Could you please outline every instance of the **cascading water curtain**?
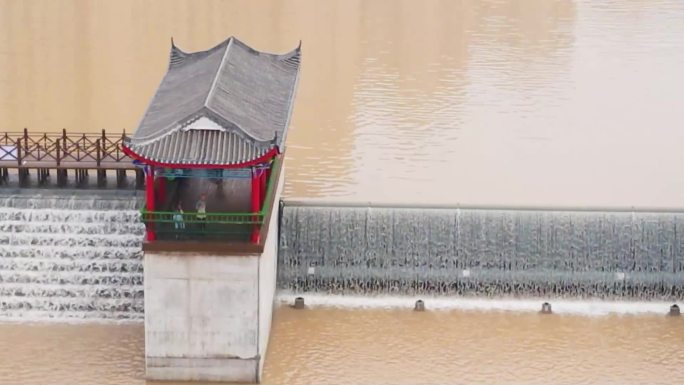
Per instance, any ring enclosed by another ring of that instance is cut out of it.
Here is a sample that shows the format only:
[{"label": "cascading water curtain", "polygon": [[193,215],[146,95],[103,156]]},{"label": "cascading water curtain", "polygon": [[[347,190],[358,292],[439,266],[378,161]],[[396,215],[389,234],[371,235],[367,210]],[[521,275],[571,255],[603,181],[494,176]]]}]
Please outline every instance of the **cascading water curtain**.
[{"label": "cascading water curtain", "polygon": [[144,227],[140,221],[135,198],[107,199],[88,197],[43,196],[39,197],[11,196],[0,198],[0,319],[142,319],[144,309],[142,253],[141,249]]},{"label": "cascading water curtain", "polygon": [[413,294],[417,293],[520,297],[543,296],[589,298],[678,299],[684,298],[684,213],[666,213],[460,209],[434,209],[286,206],[282,211],[279,259],[279,287],[289,291],[367,294]]}]

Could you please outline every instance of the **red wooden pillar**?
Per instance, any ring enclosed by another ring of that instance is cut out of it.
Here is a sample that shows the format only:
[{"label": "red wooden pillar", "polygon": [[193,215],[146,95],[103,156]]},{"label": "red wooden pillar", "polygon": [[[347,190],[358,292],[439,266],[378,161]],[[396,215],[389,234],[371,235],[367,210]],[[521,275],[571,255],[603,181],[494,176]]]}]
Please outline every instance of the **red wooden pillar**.
[{"label": "red wooden pillar", "polygon": [[[146,206],[148,212],[153,212],[155,209],[155,203],[154,180],[154,172],[152,167],[148,166],[146,176]],[[147,227],[147,241],[154,241],[156,237],[154,229],[154,224],[150,223]]]},{"label": "red wooden pillar", "polygon": [[166,177],[162,176],[157,179],[158,180],[157,185],[157,200],[159,203],[159,207],[163,210],[164,206],[166,203]]},{"label": "red wooden pillar", "polygon": [[[251,211],[254,213],[258,213],[261,208],[261,179],[256,168],[252,168],[251,187]],[[259,236],[260,226],[256,223],[252,231],[251,240],[252,243],[259,243]],[[259,217],[258,216],[254,216],[253,219],[258,221]]]}]

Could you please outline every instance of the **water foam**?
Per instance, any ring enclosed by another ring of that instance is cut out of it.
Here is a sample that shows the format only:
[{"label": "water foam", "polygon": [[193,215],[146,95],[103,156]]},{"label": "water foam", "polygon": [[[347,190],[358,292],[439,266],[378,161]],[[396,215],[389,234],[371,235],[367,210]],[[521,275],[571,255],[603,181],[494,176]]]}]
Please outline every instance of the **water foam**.
[{"label": "water foam", "polygon": [[330,295],[315,293],[295,293],[282,291],[277,294],[276,301],[281,306],[294,303],[295,297],[304,297],[306,306],[316,308],[324,308],[328,307],[354,310],[371,309],[413,309],[416,300],[423,299],[428,310],[443,311],[496,311],[519,312],[539,312],[543,302],[551,302],[554,314],[561,314],[587,316],[624,315],[666,315],[672,303],[660,302],[645,302],[559,299],[550,300],[542,298],[510,299],[489,299],[456,297],[380,296],[360,296]]}]

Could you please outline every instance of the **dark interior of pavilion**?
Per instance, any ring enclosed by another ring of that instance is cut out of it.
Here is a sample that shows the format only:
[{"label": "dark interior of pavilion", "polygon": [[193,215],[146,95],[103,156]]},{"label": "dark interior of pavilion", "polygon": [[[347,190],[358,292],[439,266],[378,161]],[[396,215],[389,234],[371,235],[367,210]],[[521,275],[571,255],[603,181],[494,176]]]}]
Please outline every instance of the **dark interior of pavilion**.
[{"label": "dark interior of pavilion", "polygon": [[250,210],[251,198],[251,180],[247,178],[218,178],[196,177],[181,177],[179,178],[166,178],[165,187],[165,199],[158,201],[158,211],[169,213],[171,220],[158,224],[156,229],[157,239],[164,240],[183,240],[194,239],[221,240],[245,240],[249,239],[253,226],[248,223],[217,223],[219,218],[214,218],[208,221],[197,220],[198,201],[204,196],[206,204],[206,211],[208,215],[219,213],[245,214],[245,222],[253,220]]}]

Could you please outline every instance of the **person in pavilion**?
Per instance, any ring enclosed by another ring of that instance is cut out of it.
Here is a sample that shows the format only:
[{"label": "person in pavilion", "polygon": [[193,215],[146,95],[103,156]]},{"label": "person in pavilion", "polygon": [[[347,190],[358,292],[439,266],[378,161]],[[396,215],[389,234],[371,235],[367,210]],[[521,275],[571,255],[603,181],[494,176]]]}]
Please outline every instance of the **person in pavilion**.
[{"label": "person in pavilion", "polygon": [[[173,218],[174,220],[174,227],[176,231],[183,230],[185,229],[185,225],[183,215],[182,203],[178,201],[177,210],[177,211]],[[176,235],[176,238],[178,238],[178,235]]]},{"label": "person in pavilion", "polygon": [[200,197],[196,204],[196,213],[197,211],[196,217],[199,223],[199,229],[204,231],[206,227],[206,194],[202,193]]}]

